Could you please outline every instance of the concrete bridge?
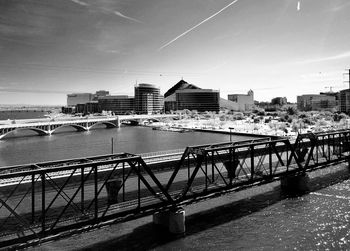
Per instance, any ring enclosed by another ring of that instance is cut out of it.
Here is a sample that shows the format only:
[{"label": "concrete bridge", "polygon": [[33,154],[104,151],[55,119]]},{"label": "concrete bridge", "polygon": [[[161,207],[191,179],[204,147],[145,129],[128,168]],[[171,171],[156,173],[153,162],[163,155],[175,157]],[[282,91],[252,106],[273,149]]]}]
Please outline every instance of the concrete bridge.
[{"label": "concrete bridge", "polygon": [[50,135],[56,131],[64,127],[72,127],[78,131],[88,131],[93,128],[99,125],[104,125],[109,128],[119,127],[122,122],[130,121],[132,125],[141,123],[146,120],[158,121],[159,119],[166,118],[171,118],[179,116],[177,115],[168,115],[158,114],[156,115],[126,115],[107,117],[92,117],[76,118],[54,119],[34,119],[22,120],[2,121],[2,124],[0,124],[0,139],[16,131],[25,130],[29,130],[34,131],[38,133],[38,135]]}]

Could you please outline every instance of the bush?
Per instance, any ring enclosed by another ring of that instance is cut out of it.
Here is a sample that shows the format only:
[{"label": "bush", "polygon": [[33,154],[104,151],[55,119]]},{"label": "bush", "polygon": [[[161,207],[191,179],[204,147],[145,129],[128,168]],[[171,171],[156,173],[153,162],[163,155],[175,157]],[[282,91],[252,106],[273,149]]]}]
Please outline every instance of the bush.
[{"label": "bush", "polygon": [[286,110],[288,115],[293,115],[297,114],[297,110],[293,107],[291,106],[286,109],[288,110]]}]

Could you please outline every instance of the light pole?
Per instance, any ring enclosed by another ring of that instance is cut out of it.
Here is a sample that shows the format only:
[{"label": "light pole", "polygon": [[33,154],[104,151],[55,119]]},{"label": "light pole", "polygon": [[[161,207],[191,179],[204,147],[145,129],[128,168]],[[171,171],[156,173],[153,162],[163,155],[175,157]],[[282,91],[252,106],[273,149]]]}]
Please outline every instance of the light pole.
[{"label": "light pole", "polygon": [[233,127],[229,127],[230,133],[230,142],[232,142],[232,135],[231,130],[235,129]]}]

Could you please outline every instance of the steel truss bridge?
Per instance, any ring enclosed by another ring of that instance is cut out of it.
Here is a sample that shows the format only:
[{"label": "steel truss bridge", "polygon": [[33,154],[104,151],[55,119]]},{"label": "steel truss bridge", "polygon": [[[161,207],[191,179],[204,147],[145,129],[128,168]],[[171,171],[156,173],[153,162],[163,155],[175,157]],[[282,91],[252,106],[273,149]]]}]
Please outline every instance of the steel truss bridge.
[{"label": "steel truss bridge", "polygon": [[[348,161],[350,157],[350,130],[300,135],[292,145],[286,138],[262,138],[252,141],[228,142],[209,145],[189,146],[182,153],[174,152],[156,156],[142,156],[126,153],[17,166],[8,167],[0,169],[0,247],[11,246],[20,247],[29,243],[37,243],[42,240],[61,233],[70,233],[110,223],[139,217],[217,196],[240,189],[270,182],[292,175],[301,175],[313,170]],[[172,168],[163,169],[158,167],[168,167],[171,162]]]},{"label": "steel truss bridge", "polygon": [[57,120],[44,119],[32,120],[34,119],[26,120],[19,120],[13,124],[0,124],[0,139],[1,139],[13,132],[21,130],[31,130],[36,132],[40,135],[50,135],[61,128],[66,127],[72,127],[79,131],[88,131],[94,127],[100,125],[104,125],[109,128],[119,127],[122,122],[128,121],[134,124],[137,124],[145,120],[156,120],[164,118],[173,117],[178,117],[178,115],[166,115],[161,114],[157,115],[125,115],[109,117],[89,117],[77,119]]}]

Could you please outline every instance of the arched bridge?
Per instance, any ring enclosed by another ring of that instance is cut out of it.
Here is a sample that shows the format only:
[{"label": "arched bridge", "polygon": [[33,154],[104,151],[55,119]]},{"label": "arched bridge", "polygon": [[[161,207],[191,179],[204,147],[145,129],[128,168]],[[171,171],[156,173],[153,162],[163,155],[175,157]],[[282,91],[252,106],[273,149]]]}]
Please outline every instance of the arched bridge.
[{"label": "arched bridge", "polygon": [[139,123],[145,120],[165,118],[168,117],[175,117],[178,115],[130,115],[107,117],[88,117],[75,119],[71,118],[57,120],[42,119],[30,120],[20,120],[14,121],[10,124],[6,121],[7,124],[0,124],[0,139],[16,131],[25,130],[29,130],[37,132],[40,135],[50,135],[61,128],[66,127],[72,127],[79,131],[87,131],[99,125],[104,125],[109,128],[119,127],[122,121],[138,121]]}]

